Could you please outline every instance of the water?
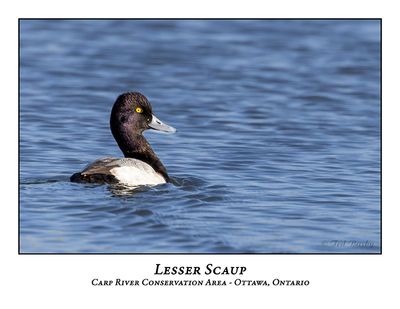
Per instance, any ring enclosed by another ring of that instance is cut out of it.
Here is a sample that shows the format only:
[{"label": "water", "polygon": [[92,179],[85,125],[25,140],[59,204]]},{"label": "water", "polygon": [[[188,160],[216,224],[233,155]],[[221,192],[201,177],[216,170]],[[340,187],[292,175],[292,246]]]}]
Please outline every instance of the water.
[{"label": "water", "polygon": [[[380,252],[380,60],[379,21],[315,21],[287,20],[213,21],[91,20],[47,21],[21,20],[20,28],[20,251],[26,253],[34,252],[115,253],[185,252],[204,253],[324,253],[328,252],[375,253]],[[113,102],[121,92],[138,90],[148,97],[158,118],[178,129],[174,136],[146,132],[146,136],[174,180],[173,184],[129,190],[100,185],[70,183],[68,177],[99,157],[122,156],[108,128],[109,115]]]}]

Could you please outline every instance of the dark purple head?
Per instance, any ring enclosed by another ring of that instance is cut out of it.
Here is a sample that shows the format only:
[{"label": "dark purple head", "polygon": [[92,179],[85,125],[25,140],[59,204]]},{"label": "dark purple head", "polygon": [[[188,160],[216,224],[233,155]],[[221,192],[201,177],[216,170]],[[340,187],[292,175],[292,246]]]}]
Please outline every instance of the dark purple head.
[{"label": "dark purple head", "polygon": [[135,134],[142,134],[145,129],[152,129],[160,131],[174,133],[175,129],[161,122],[158,118],[153,115],[151,105],[145,96],[137,92],[128,92],[119,96],[113,106],[111,114],[110,123],[111,131],[116,139],[122,134],[126,134],[130,135]]}]

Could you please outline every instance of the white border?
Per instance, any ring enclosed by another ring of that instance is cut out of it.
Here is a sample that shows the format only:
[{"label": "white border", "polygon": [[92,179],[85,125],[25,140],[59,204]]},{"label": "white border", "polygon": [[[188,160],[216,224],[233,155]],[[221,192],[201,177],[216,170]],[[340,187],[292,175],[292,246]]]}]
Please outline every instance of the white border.
[{"label": "white border", "polygon": [[[1,74],[2,96],[1,108],[2,174],[0,178],[2,194],[1,201],[1,281],[2,307],[41,308],[80,308],[84,307],[101,308],[125,306],[168,307],[184,308],[225,307],[279,306],[280,308],[295,307],[318,308],[381,307],[383,303],[396,304],[394,289],[399,287],[397,283],[399,254],[395,235],[399,235],[397,220],[400,206],[398,202],[399,148],[399,57],[400,53],[398,35],[399,24],[398,9],[393,5],[382,5],[375,1],[275,1],[271,3],[264,1],[247,1],[241,4],[231,1],[204,1],[195,3],[187,1],[99,1],[87,2],[75,1],[17,1],[3,6],[1,12]],[[310,256],[286,255],[227,256],[193,255],[161,256],[157,255],[109,256],[21,256],[17,254],[17,140],[17,82],[18,54],[17,30],[19,17],[228,17],[265,18],[336,17],[348,17],[383,18],[383,225],[383,255]],[[291,288],[271,289],[248,287],[193,288],[189,287],[137,288],[95,288],[90,285],[90,280],[98,275],[103,278],[116,277],[130,279],[152,275],[155,263],[202,265],[209,263],[228,265],[245,265],[248,269],[247,275],[251,278],[303,278],[312,281],[309,288]]]}]

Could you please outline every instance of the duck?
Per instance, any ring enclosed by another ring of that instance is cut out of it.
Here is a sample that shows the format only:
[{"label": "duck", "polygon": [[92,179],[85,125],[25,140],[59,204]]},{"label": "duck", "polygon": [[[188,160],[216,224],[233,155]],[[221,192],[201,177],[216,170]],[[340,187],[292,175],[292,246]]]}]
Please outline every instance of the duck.
[{"label": "duck", "polygon": [[138,92],[127,92],[118,96],[111,111],[110,122],[110,128],[112,134],[124,156],[123,158],[117,158],[109,157],[101,158],[88,165],[80,172],[73,174],[70,178],[70,182],[83,183],[98,183],[121,184],[129,186],[152,186],[172,182],[165,167],[155,153],[146,139],[143,135],[144,131],[149,129],[169,133],[175,133],[176,129],[164,123],[153,114],[152,107],[148,99],[142,94]]}]

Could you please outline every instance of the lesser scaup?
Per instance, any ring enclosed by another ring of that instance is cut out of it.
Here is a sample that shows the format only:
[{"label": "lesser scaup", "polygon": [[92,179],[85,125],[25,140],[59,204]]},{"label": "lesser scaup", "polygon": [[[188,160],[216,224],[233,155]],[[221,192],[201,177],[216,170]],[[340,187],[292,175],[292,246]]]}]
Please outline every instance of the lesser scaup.
[{"label": "lesser scaup", "polygon": [[119,96],[115,102],[111,112],[110,125],[111,131],[125,158],[105,158],[99,159],[89,165],[82,171],[71,176],[70,181],[75,182],[102,183],[122,183],[130,186],[149,185],[155,185],[165,183],[170,181],[167,171],[145,138],[142,134],[144,130],[151,129],[173,133],[177,130],[163,123],[153,115],[151,105],[145,96],[137,92],[128,92]]}]

